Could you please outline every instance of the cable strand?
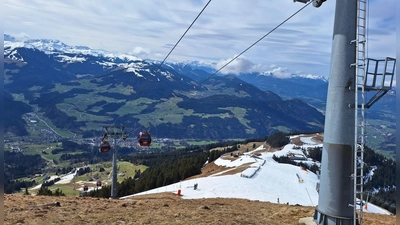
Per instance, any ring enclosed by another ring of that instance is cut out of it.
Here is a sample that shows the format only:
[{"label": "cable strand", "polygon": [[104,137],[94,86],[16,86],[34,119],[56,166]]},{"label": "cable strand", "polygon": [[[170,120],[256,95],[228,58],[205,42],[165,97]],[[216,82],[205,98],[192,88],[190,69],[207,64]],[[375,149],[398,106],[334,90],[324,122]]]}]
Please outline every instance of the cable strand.
[{"label": "cable strand", "polygon": [[203,12],[209,4],[212,1],[210,0],[207,3],[196,17],[180,38],[174,46],[163,60],[159,66],[157,67],[156,71],[158,71],[158,70],[169,56],[179,43],[190,29],[193,25]]},{"label": "cable strand", "polygon": [[[210,0],[209,0],[205,6],[203,8],[192,22],[190,25],[174,46],[163,60],[158,66],[155,71],[156,74],[160,68],[172,52],[183,38],[193,25],[203,12],[209,4],[212,1]],[[152,79],[147,79],[147,80],[139,90],[133,98],[134,99],[141,93],[144,88],[151,80]],[[113,126],[116,122],[120,117],[119,115],[118,118],[113,122]]]},{"label": "cable strand", "polygon": [[266,34],[251,45],[228,62],[221,67],[208,77],[200,83],[200,84],[206,81],[216,74],[228,65],[239,57],[244,53],[247,51],[266,37],[278,28],[289,20],[305,8],[313,2],[311,1],[304,6],[290,16],[286,19],[271,30]]}]

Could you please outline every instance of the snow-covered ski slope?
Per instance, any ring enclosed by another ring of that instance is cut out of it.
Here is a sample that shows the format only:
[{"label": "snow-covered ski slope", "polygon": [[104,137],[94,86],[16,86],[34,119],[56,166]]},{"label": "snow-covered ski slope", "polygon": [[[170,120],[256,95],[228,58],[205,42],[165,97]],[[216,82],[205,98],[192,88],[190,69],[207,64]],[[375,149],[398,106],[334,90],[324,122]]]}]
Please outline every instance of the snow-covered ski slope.
[{"label": "snow-covered ski slope", "polygon": [[[319,180],[317,175],[312,172],[290,164],[280,164],[273,160],[273,155],[280,156],[287,155],[291,153],[295,155],[304,155],[300,149],[294,149],[295,144],[288,144],[279,151],[273,152],[260,152],[265,146],[261,146],[253,151],[240,155],[234,160],[228,160],[221,157],[213,162],[218,165],[227,167],[227,170],[247,165],[245,170],[232,175],[215,174],[211,176],[187,180],[177,183],[143,192],[133,195],[121,197],[122,200],[133,196],[158,193],[167,192],[180,193],[184,199],[215,198],[237,198],[264,201],[283,204],[289,203],[290,205],[299,204],[305,206],[316,206],[318,203],[318,194],[316,187]],[[389,214],[391,213],[372,204],[368,203],[366,212]],[[321,146],[323,145],[314,143],[309,138],[303,139],[300,140],[308,143],[301,146],[302,148]],[[311,158],[304,162],[313,163]],[[195,184],[198,184],[197,189],[193,189]]]}]

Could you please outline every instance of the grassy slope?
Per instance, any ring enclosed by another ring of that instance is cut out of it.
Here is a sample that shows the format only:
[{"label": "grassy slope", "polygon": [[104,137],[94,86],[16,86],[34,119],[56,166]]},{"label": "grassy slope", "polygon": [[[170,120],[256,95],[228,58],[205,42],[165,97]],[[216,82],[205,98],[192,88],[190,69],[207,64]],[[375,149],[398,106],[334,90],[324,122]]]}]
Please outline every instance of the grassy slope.
[{"label": "grassy slope", "polygon": [[[90,165],[92,172],[75,177],[75,180],[72,179],[70,183],[64,184],[56,184],[49,187],[49,189],[53,191],[59,188],[67,196],[78,196],[80,192],[78,189],[86,185],[90,187],[95,187],[96,179],[95,181],[94,177],[97,173],[99,177],[98,181],[99,179],[104,184],[111,185],[111,177],[110,175],[112,171],[112,165],[109,161],[104,163],[94,165]],[[119,174],[126,171],[124,176],[118,176],[118,182],[122,182],[126,178],[130,177],[134,177],[135,170],[141,170],[142,172],[148,168],[143,165],[135,165],[129,162],[123,161],[119,161],[121,162],[117,162],[118,168],[117,173]],[[39,184],[43,182],[43,177],[34,178]],[[29,190],[29,194],[35,194],[38,190]],[[106,170],[103,172],[99,172],[100,168],[104,168]],[[23,194],[25,190],[21,190],[19,194]],[[88,181],[89,177],[93,179],[93,181]],[[52,173],[48,175],[56,175]],[[76,182],[74,187],[74,180]]]}]

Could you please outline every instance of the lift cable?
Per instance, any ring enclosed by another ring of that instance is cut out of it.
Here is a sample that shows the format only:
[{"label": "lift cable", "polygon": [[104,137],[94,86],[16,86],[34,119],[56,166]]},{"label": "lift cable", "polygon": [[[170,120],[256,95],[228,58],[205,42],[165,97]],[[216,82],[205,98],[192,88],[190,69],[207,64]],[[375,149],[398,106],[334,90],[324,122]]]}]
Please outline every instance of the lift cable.
[{"label": "lift cable", "polygon": [[[210,0],[207,3],[199,13],[187,29],[174,46],[163,60],[158,66],[155,71],[155,73],[157,72],[164,63],[165,61],[176,47],[183,38],[193,25],[203,12],[209,4],[212,1]],[[141,93],[144,88],[151,80],[152,79],[147,79],[147,80],[139,90],[136,94],[133,99],[137,99],[135,98]],[[118,117],[114,122],[113,124],[120,118]]]},{"label": "lift cable", "polygon": [[255,45],[270,34],[286,22],[297,14],[301,11],[306,7],[312,3],[312,1],[310,1],[304,6],[290,16],[266,34],[251,45],[228,62],[225,64],[204,80],[199,83],[201,84],[209,79],[220,71],[243,54],[244,53]]},{"label": "lift cable", "polygon": [[186,34],[195,22],[200,16],[209,4],[212,1],[210,0],[207,3],[200,12],[190,25],[184,33],[177,42],[167,55],[159,65],[156,70],[156,73],[161,66],[162,66],[165,61],[176,47]]},{"label": "lift cable", "polygon": [[[158,66],[155,71],[156,73],[164,63],[165,61],[176,47],[186,34],[195,22],[200,16],[209,4],[212,1],[210,0],[207,3],[200,12],[187,29],[174,46],[163,60]],[[149,83],[150,79],[149,78],[146,82],[137,93],[134,98],[135,99],[138,94],[141,93],[141,92],[148,83]]]}]

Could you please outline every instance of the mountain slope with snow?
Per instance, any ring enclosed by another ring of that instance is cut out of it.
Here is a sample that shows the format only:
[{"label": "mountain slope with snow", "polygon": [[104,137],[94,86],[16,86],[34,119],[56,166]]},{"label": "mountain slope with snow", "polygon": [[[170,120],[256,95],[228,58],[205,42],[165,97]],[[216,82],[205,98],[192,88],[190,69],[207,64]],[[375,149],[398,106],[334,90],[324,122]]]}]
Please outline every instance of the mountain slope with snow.
[{"label": "mountain slope with snow", "polygon": [[[318,176],[312,172],[290,164],[281,164],[272,159],[273,155],[280,156],[285,156],[290,154],[301,155],[305,157],[303,153],[300,149],[295,149],[295,144],[288,144],[282,150],[274,152],[266,152],[263,146],[239,156],[235,160],[225,159],[223,155],[213,163],[219,166],[226,167],[228,170],[206,177],[186,180],[181,182],[158,188],[132,195],[122,197],[121,199],[142,195],[167,192],[180,193],[184,199],[219,198],[235,198],[264,201],[283,204],[311,206],[316,206],[318,202],[317,184],[319,180]],[[366,212],[385,214],[391,213],[368,202]],[[304,148],[311,147],[322,146],[322,144],[312,143],[311,139],[304,138],[308,143],[303,145]],[[243,166],[247,167],[244,171],[233,174],[225,175],[223,174]],[[312,163],[311,158],[306,160]]]}]

